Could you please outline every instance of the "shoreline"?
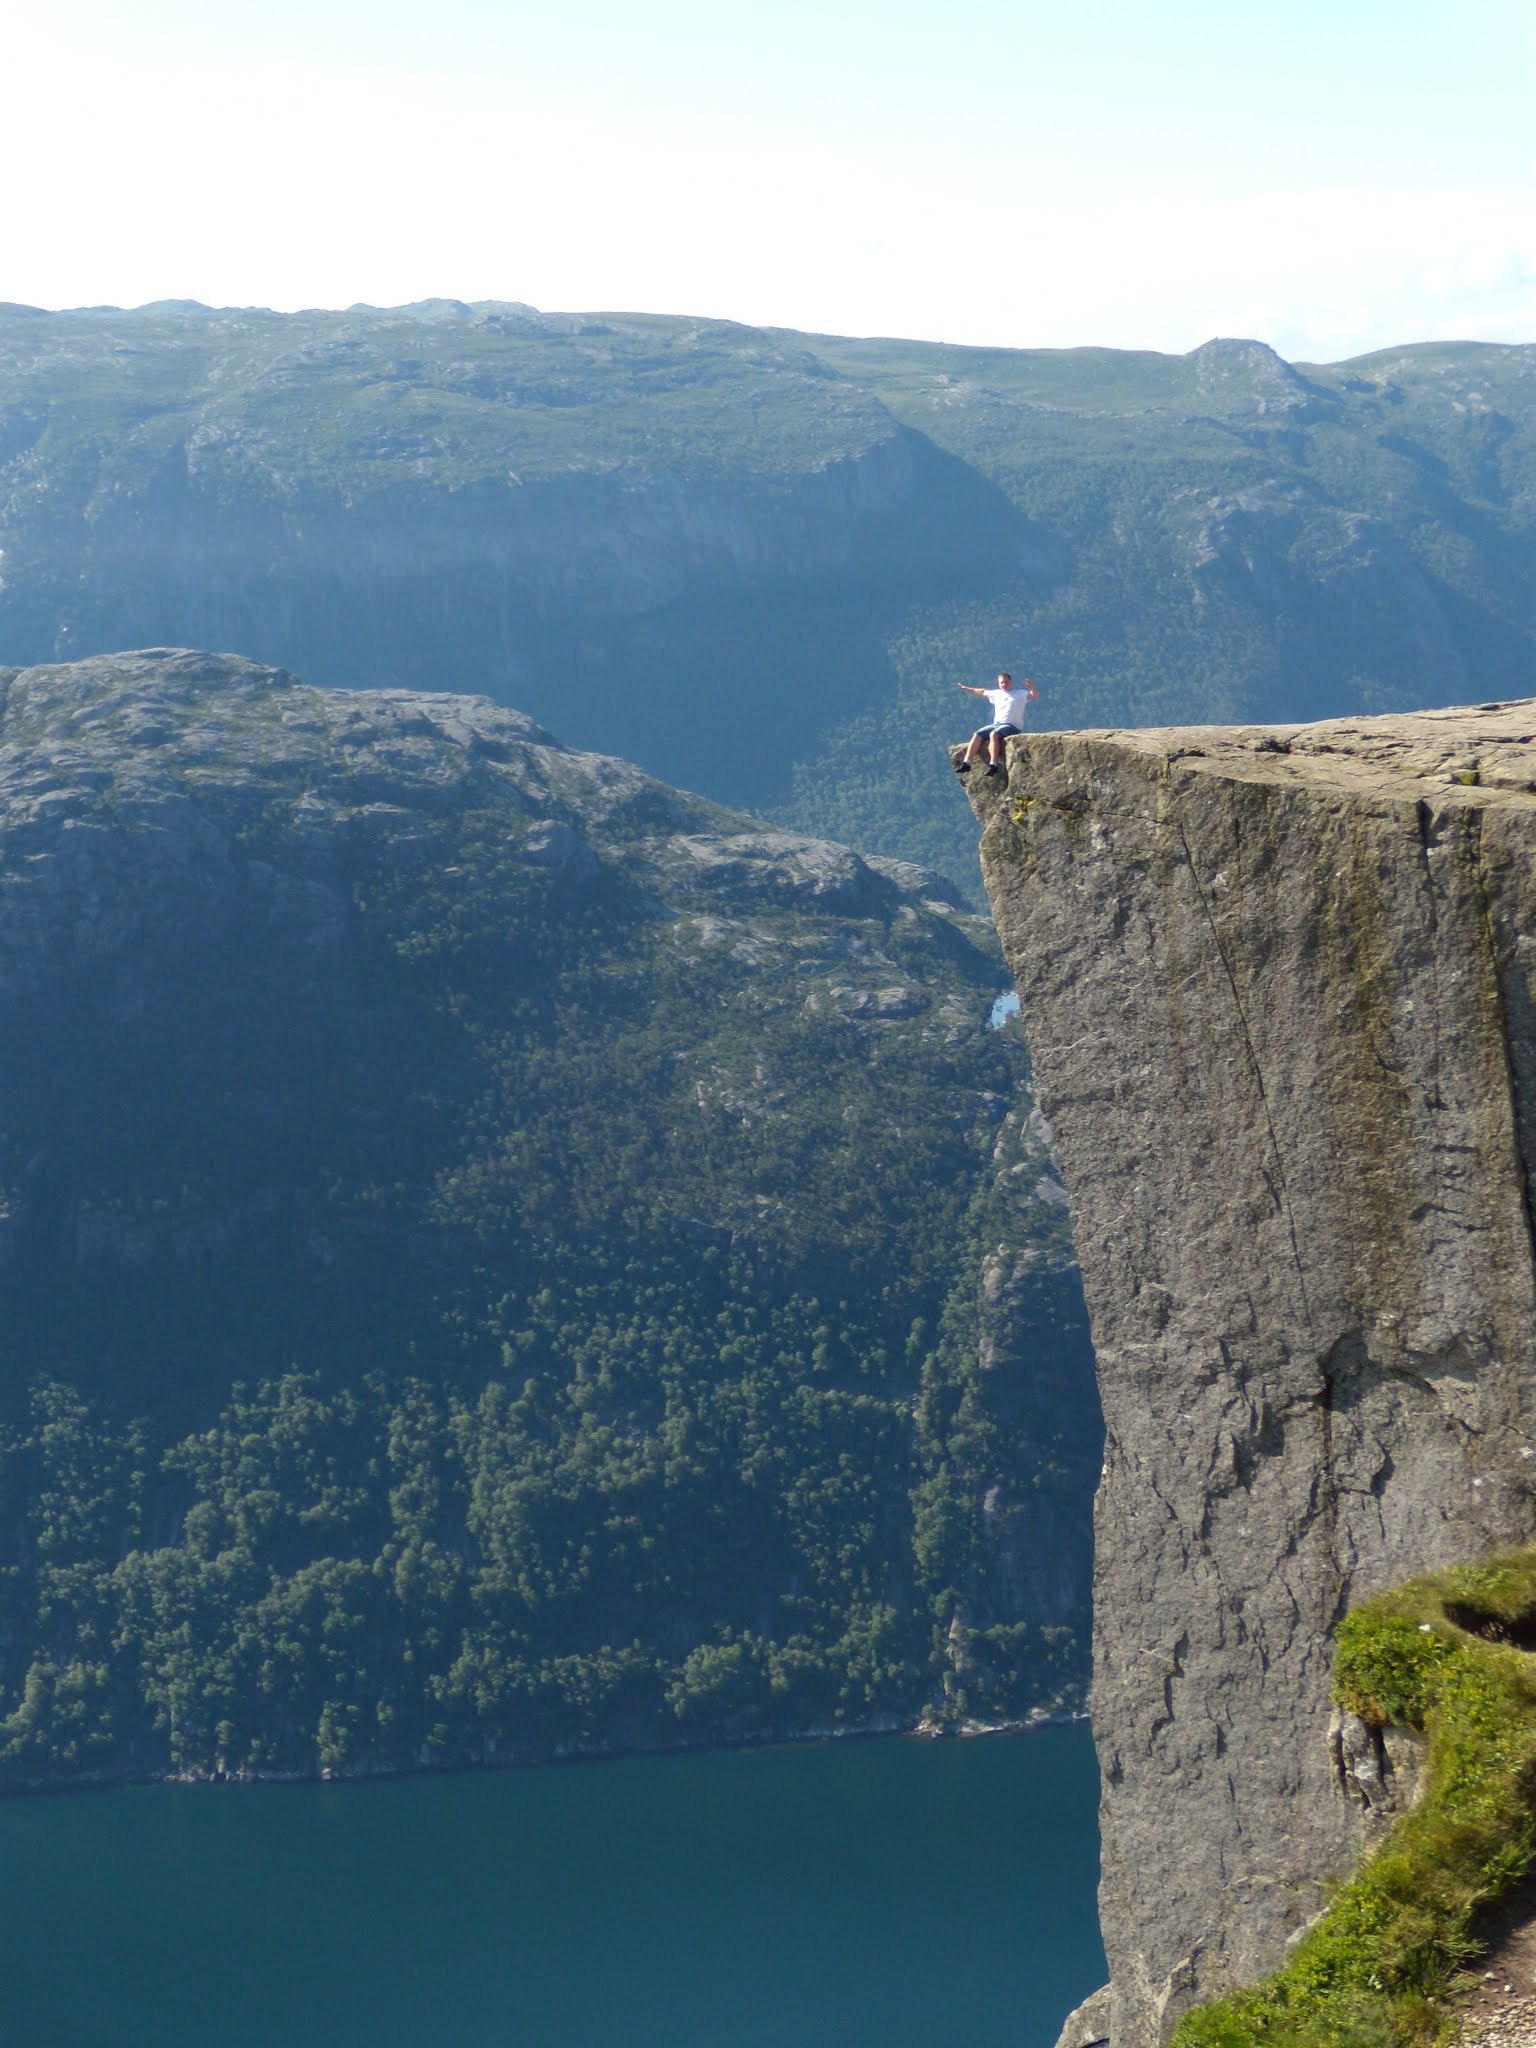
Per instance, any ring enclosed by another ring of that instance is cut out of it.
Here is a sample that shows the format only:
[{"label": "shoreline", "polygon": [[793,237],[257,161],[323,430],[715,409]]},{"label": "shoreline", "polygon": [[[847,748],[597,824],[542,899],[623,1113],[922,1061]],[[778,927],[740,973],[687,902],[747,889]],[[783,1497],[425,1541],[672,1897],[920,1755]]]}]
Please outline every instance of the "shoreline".
[{"label": "shoreline", "polygon": [[231,1772],[103,1771],[66,1779],[39,1779],[0,1787],[0,1800],[102,1792],[134,1786],[315,1786],[372,1783],[400,1779],[596,1764],[727,1751],[800,1747],[814,1744],[895,1739],[934,1743],[1020,1735],[1088,1721],[1087,1707],[1040,1707],[1023,1716],[995,1722],[969,1720],[951,1729],[928,1722],[884,1717],[854,1726],[822,1726],[760,1735],[648,1744],[570,1744],[545,1753],[436,1762],[424,1758],[413,1763],[365,1764],[341,1770],[283,1770]]}]

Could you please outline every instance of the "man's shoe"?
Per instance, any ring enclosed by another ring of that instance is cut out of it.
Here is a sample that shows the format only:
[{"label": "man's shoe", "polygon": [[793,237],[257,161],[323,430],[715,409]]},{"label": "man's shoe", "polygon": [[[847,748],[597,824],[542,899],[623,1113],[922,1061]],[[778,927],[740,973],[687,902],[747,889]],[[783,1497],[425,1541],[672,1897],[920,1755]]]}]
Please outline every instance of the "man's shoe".
[{"label": "man's shoe", "polygon": [[984,771],[985,777],[992,777],[997,775],[1000,771],[998,765],[994,764],[989,764]]},{"label": "man's shoe", "polygon": [[963,776],[972,771],[969,762],[962,761],[956,764],[956,773]]}]

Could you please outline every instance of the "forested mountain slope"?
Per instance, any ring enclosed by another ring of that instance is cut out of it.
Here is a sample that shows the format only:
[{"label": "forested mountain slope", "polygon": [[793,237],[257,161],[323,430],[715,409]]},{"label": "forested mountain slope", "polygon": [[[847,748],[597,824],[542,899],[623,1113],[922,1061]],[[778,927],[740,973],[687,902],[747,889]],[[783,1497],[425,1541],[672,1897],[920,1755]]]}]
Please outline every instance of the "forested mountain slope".
[{"label": "forested mountain slope", "polygon": [[569,751],[520,714],[455,695],[320,692],[253,661],[159,650],[0,674],[0,1777],[11,1785],[125,1773],[356,1770],[1027,1710],[1081,1681],[1089,1498],[1099,1454],[1089,1355],[1058,1179],[1028,1097],[1017,1031],[988,1025],[1000,975],[991,930],[920,869],[764,828],[604,756]]},{"label": "forested mountain slope", "polygon": [[430,304],[293,315],[174,306],[52,314],[0,308],[0,659],[24,664],[155,642],[238,647],[324,683],[483,690],[531,712],[572,742],[610,747],[674,781],[969,878],[974,864],[964,811],[934,802],[935,747],[967,724],[952,683],[1008,665],[1035,672],[1044,690],[1037,721],[1062,726],[1329,715],[1517,694],[1529,689],[1536,600],[1536,348],[1433,343],[1332,366],[1289,366],[1258,342],[1215,341],[1181,358],[1104,350],[1000,351],[798,335],[674,317],[542,315],[525,306]]}]

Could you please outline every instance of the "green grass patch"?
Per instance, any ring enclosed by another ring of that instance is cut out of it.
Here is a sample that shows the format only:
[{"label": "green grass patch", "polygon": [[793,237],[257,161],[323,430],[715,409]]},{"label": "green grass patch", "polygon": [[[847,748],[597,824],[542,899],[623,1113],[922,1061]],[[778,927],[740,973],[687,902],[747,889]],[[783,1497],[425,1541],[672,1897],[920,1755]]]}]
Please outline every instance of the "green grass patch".
[{"label": "green grass patch", "polygon": [[1387,2048],[1447,2041],[1455,2031],[1447,1996],[1454,1973],[1477,1952],[1477,1916],[1528,1873],[1536,1843],[1536,1548],[1412,1581],[1357,1607],[1340,1626],[1335,1658],[1334,1699],[1375,1727],[1396,1721],[1422,1732],[1428,1742],[1424,1790],[1416,1806],[1401,1818],[1297,1946],[1289,1965],[1274,1977],[1185,2016],[1172,2048]]}]

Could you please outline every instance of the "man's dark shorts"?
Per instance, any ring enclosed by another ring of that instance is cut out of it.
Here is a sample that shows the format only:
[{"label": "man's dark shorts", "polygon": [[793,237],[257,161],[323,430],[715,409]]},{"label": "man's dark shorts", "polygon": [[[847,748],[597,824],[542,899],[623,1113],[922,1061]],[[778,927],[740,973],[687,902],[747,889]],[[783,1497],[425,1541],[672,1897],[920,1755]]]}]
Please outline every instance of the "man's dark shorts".
[{"label": "man's dark shorts", "polygon": [[1023,728],[1011,722],[999,722],[979,728],[976,737],[989,737],[995,735],[1004,735],[1022,732]]}]

